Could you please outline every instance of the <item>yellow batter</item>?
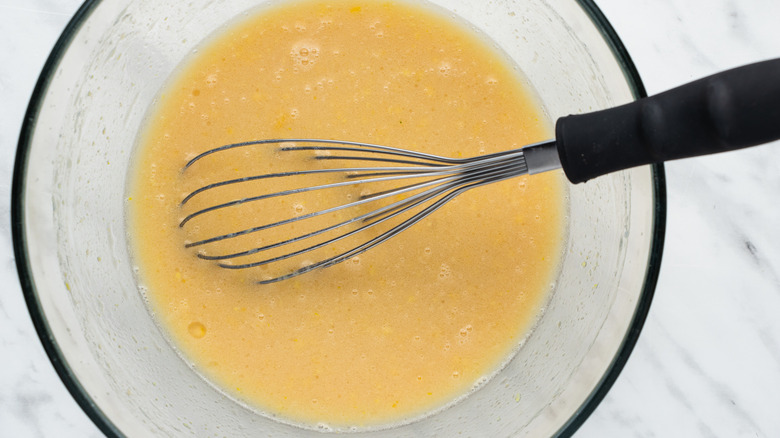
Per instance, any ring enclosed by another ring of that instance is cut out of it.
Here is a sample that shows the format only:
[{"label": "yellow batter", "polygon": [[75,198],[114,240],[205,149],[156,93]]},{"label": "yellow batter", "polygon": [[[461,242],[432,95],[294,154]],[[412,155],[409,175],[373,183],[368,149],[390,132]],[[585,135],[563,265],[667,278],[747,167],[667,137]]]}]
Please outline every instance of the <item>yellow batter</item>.
[{"label": "yellow batter", "polygon": [[[254,283],[268,273],[263,269],[227,270],[197,258],[195,249],[185,249],[183,242],[259,224],[259,216],[309,211],[328,199],[313,198],[307,205],[280,201],[259,213],[231,209],[197,218],[180,229],[177,223],[194,209],[265,188],[228,189],[194,199],[183,208],[178,205],[185,194],[208,182],[278,171],[291,163],[272,148],[248,148],[203,160],[181,173],[186,160],[215,146],[254,139],[304,137],[348,139],[415,149],[446,156],[463,157],[509,149],[550,137],[550,132],[535,102],[504,58],[459,24],[421,7],[393,2],[322,0],[291,3],[265,10],[233,26],[201,48],[163,92],[144,132],[128,187],[129,238],[151,308],[185,358],[226,392],[263,411],[306,424],[327,423],[333,426],[372,426],[413,418],[457,399],[504,363],[533,324],[554,275],[562,245],[564,184],[558,173],[519,178],[466,192],[429,218],[382,245],[340,265],[267,286]],[[242,242],[201,249],[205,252],[252,247]]]}]

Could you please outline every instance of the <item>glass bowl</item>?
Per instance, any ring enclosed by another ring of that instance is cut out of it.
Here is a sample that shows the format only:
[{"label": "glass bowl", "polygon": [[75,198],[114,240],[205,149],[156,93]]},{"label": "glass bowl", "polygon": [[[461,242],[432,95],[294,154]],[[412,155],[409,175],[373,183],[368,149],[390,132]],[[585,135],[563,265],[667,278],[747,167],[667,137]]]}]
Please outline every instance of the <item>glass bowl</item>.
[{"label": "glass bowl", "polygon": [[[172,72],[210,33],[259,5],[257,0],[212,1],[98,0],[85,2],[60,37],[38,81],[23,125],[15,167],[12,194],[13,236],[19,275],[34,324],[54,367],[78,403],[103,432],[110,436],[316,436],[324,429],[301,427],[264,416],[229,397],[198,375],[170,344],[153,319],[136,284],[125,235],[124,194],[128,164],[147,110]],[[569,188],[567,241],[560,271],[540,320],[515,356],[499,373],[463,400],[422,419],[395,427],[350,431],[353,435],[377,437],[434,436],[564,436],[572,434],[594,409],[615,380],[633,348],[649,307],[659,270],[665,219],[665,184],[661,165],[617,173]],[[483,33],[514,60],[537,93],[551,122],[561,116],[614,106],[644,96],[644,89],[629,57],[609,24],[591,1],[497,0],[487,3],[464,0],[432,0]]]}]

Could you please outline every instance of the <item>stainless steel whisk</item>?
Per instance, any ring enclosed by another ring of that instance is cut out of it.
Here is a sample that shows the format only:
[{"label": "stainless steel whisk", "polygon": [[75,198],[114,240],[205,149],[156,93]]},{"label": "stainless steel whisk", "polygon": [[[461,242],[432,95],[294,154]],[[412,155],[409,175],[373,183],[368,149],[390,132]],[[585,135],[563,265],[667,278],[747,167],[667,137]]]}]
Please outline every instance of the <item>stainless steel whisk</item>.
[{"label": "stainless steel whisk", "polygon": [[[307,175],[328,174],[337,182],[303,187],[294,185],[289,189],[240,198],[199,209],[187,215],[179,224],[184,227],[201,215],[266,199],[295,196],[305,193],[366,184],[386,184],[410,180],[408,184],[364,193],[354,200],[328,208],[186,243],[186,248],[199,248],[198,257],[216,262],[225,269],[242,269],[266,266],[326,248],[344,239],[368,236],[349,248],[278,275],[274,274],[258,283],[273,283],[345,261],[393,237],[426,217],[460,194],[470,189],[521,175],[562,168],[570,182],[576,183],[619,170],[676,159],[738,149],[780,139],[780,58],[723,72],[629,104],[597,112],[560,118],[556,124],[556,139],[498,153],[463,159],[449,158],[381,145],[326,139],[268,139],[225,145],[201,153],[186,164],[183,174],[193,171],[196,163],[212,155],[239,148],[263,145],[277,147],[280,153],[309,152],[315,160],[358,163],[355,167],[316,168],[249,176],[208,184],[188,194],[181,202],[182,207],[202,193],[220,187],[272,179],[295,180]],[[302,222],[356,207],[366,210],[325,226],[317,226],[288,238],[240,251],[214,255],[201,250],[215,243]],[[369,230],[394,219],[401,221],[377,234],[368,234]],[[257,260],[238,264],[233,260],[257,255]],[[288,251],[284,249],[310,240],[314,242]],[[334,234],[318,241],[314,238]]]},{"label": "stainless steel whisk", "polygon": [[[197,216],[220,209],[260,200],[367,183],[386,182],[425,177],[425,181],[402,186],[395,189],[363,195],[357,200],[327,209],[189,243],[185,247],[192,248],[309,219],[345,209],[409,193],[413,194],[344,221],[265,246],[217,256],[199,253],[198,257],[207,260],[223,261],[264,252],[320,235],[359,221],[363,226],[311,246],[271,258],[244,264],[219,263],[222,268],[241,269],[262,266],[309,252],[364,231],[419,207],[415,214],[377,236],[333,257],[322,260],[285,275],[261,281],[267,283],[283,280],[319,268],[334,265],[357,255],[396,235],[435,211],[451,199],[469,189],[528,173],[533,174],[561,167],[553,140],[519,149],[471,158],[455,159],[379,145],[335,140],[315,139],[269,139],[222,146],[202,153],[187,163],[185,171],[197,162],[211,154],[241,147],[269,144],[283,144],[279,152],[310,151],[337,153],[325,155],[313,155],[314,160],[336,160],[381,163],[395,165],[382,167],[348,167],[305,170],[250,176],[209,184],[194,191],[183,199],[182,206],[199,193],[222,186],[272,178],[291,178],[318,173],[338,174],[341,182],[298,188],[243,198],[197,210],[184,218],[180,223],[182,227]],[[360,153],[364,155],[346,155],[350,153]]]}]

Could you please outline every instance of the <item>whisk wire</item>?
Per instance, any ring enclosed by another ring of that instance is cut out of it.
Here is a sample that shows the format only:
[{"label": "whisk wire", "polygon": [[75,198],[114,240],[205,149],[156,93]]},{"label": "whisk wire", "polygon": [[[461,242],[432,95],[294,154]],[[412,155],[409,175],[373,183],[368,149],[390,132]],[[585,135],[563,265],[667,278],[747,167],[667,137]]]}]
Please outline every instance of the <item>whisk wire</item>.
[{"label": "whisk wire", "polygon": [[[436,172],[437,175],[451,175],[432,180],[406,186],[383,192],[376,193],[353,202],[272,223],[250,228],[205,239],[185,244],[185,247],[190,248],[237,237],[300,221],[346,209],[359,206],[377,200],[399,195],[424,188],[461,180],[461,184],[472,180],[463,176],[468,174],[472,178],[480,177],[486,172],[496,174],[507,169],[511,170],[512,175],[525,173],[525,163],[521,160],[504,163],[498,166],[490,165],[490,163],[483,163],[458,166],[453,166],[447,171]],[[190,214],[181,221],[179,226],[182,227],[193,218],[203,214],[223,208],[239,205],[248,202],[317,190],[321,190],[360,184],[391,181],[400,179],[416,177],[416,175],[400,175],[360,180],[353,180],[317,186],[294,189],[251,197],[228,202],[205,208]],[[423,195],[432,195],[427,192],[423,192]],[[522,157],[522,153],[513,155]],[[348,221],[345,225],[355,221]]]},{"label": "whisk wire", "polygon": [[[420,183],[413,187],[409,187],[379,196],[370,198],[366,198],[327,209],[317,211],[303,215],[290,218],[284,220],[231,233],[221,235],[211,238],[185,244],[187,248],[194,247],[240,236],[288,224],[358,206],[380,199],[405,193],[414,190],[441,183],[443,179],[439,179],[424,183]],[[233,201],[204,209],[190,215],[181,222],[180,227],[194,217],[217,209],[237,205],[254,200],[293,194],[316,189],[324,189],[338,187],[348,185],[345,183],[335,183],[322,186],[310,187],[311,190],[292,190]],[[350,185],[360,184],[365,183],[365,181],[349,181]],[[381,179],[387,181],[398,179],[400,177],[391,177]],[[370,181],[377,181],[380,179],[374,179]],[[450,177],[451,180],[457,177]]]},{"label": "whisk wire", "polygon": [[[440,187],[435,187],[425,191],[383,207],[339,223],[306,234],[265,246],[231,254],[216,256],[212,256],[198,253],[198,257],[208,260],[224,260],[253,254],[285,245],[297,242],[306,238],[313,237],[349,224],[360,221],[368,221],[379,215],[388,213],[397,210],[401,210],[398,214],[419,204],[417,200],[422,199],[421,203],[435,193],[442,190]],[[331,243],[355,233],[352,232],[330,240],[326,243]],[[278,222],[267,225],[265,229],[283,225],[285,223]],[[304,250],[298,251],[292,255],[298,255],[317,248],[311,247]],[[239,267],[239,265],[229,265],[234,269]],[[253,266],[258,266],[265,263],[259,262]],[[368,227],[362,227],[359,231],[365,230]],[[323,213],[323,211],[319,211],[311,214],[319,213]],[[374,221],[371,225],[378,223]],[[297,219],[306,219],[302,217]]]},{"label": "whisk wire", "polygon": [[[390,154],[425,159],[447,163],[457,162],[459,160],[445,157],[381,145],[366,143],[337,140],[319,139],[263,139],[236,143],[220,146],[206,151],[199,154],[186,163],[182,170],[186,170],[198,161],[212,154],[238,148],[268,144],[284,144],[289,143],[294,144],[298,143],[331,145],[335,144],[356,147],[358,151]],[[290,151],[297,147],[295,146],[290,146],[279,148]],[[331,149],[336,148],[333,146],[322,146],[321,150]]]},{"label": "whisk wire", "polygon": [[[346,181],[322,185],[299,188],[239,199],[219,204],[198,210],[188,215],[180,222],[179,227],[183,227],[187,222],[200,215],[217,210],[250,202],[271,198],[302,193],[310,191],[321,190],[360,184],[381,182],[420,177],[420,172],[429,175],[440,175],[465,173],[474,169],[491,167],[494,162],[514,158],[523,158],[522,151],[510,151],[498,156],[493,156],[480,161],[448,166],[421,168],[417,168],[418,172],[412,173],[398,173],[400,168],[386,168],[390,173],[378,178],[357,180],[355,176]],[[231,184],[235,184],[269,178],[298,177],[306,174],[331,172],[360,172],[367,169],[373,172],[361,176],[373,176],[386,174],[374,172],[377,168],[349,168],[345,169],[320,169],[292,172],[285,172],[252,176],[213,183],[195,190],[184,198],[180,205],[183,205],[194,196],[207,190]],[[358,157],[340,157],[340,159],[362,159]],[[523,159],[518,161],[524,165]]]},{"label": "whisk wire", "polygon": [[461,187],[452,191],[432,204],[405,221],[380,235],[366,242],[340,254],[313,264],[306,266],[284,275],[269,279],[260,280],[257,284],[270,284],[299,276],[316,269],[332,266],[361,254],[391,238],[412,226],[437,210],[452,199],[467,190],[511,177],[512,176],[503,175],[487,179]]},{"label": "whisk wire", "polygon": [[[432,213],[456,196],[469,189],[528,173],[524,150],[517,149],[469,158],[449,158],[379,145],[333,140],[307,139],[271,139],[225,145],[202,153],[188,162],[183,171],[208,155],[235,148],[266,144],[283,144],[277,151],[288,153],[297,152],[314,152],[313,160],[329,160],[349,162],[377,162],[397,165],[377,167],[366,166],[314,169],[249,176],[208,184],[188,194],[181,203],[182,206],[199,194],[218,187],[271,178],[287,178],[293,180],[297,177],[322,173],[330,173],[345,180],[332,183],[301,187],[237,199],[198,210],[185,217],[180,223],[181,228],[195,217],[217,210],[259,200],[363,184],[372,185],[409,179],[427,179],[398,187],[362,194],[358,200],[270,223],[208,238],[184,244],[189,248],[196,247],[286,225],[393,197],[404,195],[406,197],[331,225],[259,247],[220,255],[211,255],[199,250],[198,257],[207,260],[217,261],[219,266],[229,269],[244,269],[266,265],[305,254],[353,236],[422,207],[422,209],[374,237],[334,256],[307,265],[283,275],[258,281],[262,284],[271,283],[298,276],[315,269],[334,265],[357,255],[400,233]],[[358,228],[343,232],[326,240],[262,260],[238,264],[225,262],[231,259],[248,256],[294,244],[360,222],[364,223]],[[351,155],[355,151],[368,156]]]}]

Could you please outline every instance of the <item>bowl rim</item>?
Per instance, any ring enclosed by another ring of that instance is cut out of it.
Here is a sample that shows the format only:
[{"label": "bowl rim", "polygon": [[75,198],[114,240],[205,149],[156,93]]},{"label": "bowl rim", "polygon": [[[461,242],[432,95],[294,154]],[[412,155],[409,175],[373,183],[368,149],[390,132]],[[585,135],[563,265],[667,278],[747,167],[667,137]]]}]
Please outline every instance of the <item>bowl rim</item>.
[{"label": "bowl rim", "polygon": [[[556,437],[571,437],[594,411],[614,384],[627,362],[636,344],[647,317],[659,276],[665,236],[667,199],[665,172],[663,164],[651,164],[653,199],[653,221],[652,225],[649,257],[643,287],[636,306],[634,315],[617,353],[599,382],[584,402],[558,431]],[[575,0],[584,10],[607,43],[620,67],[635,99],[647,97],[646,90],[636,67],[626,48],[607,18],[592,0]]]},{"label": "bowl rim", "polygon": [[[38,297],[26,247],[24,203],[25,181],[29,152],[39,113],[50,84],[59,64],[73,39],[102,0],[85,0],[65,27],[45,62],[34,88],[22,123],[13,170],[11,194],[11,226],[16,266],[21,287],[30,316],[38,336],[51,363],[61,380],[76,402],[102,433],[110,437],[121,437],[125,436],[92,399],[70,368],[51,330]],[[631,323],[615,356],[600,381],[583,403],[554,435],[560,437],[570,437],[585,422],[604,398],[624,367],[637,341],[647,316],[659,275],[664,242],[666,221],[666,184],[663,164],[651,165],[653,195],[653,219],[649,257],[644,282]],[[612,26],[593,0],[574,0],[588,16],[607,44],[620,67],[634,99],[646,97],[646,92],[638,72],[628,52]]]}]

